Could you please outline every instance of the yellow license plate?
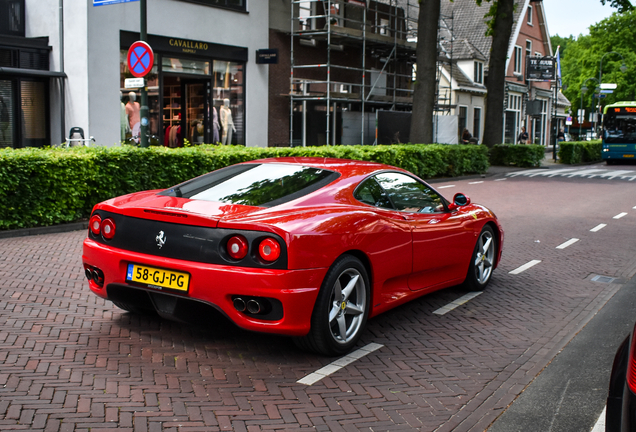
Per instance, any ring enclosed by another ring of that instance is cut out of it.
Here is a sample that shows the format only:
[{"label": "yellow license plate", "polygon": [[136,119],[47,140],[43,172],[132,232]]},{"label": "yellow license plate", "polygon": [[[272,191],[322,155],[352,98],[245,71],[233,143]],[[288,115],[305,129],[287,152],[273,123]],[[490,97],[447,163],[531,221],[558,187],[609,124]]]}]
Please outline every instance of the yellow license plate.
[{"label": "yellow license plate", "polygon": [[128,264],[126,277],[126,281],[144,284],[150,287],[161,289],[165,288],[170,289],[187,292],[188,290],[190,274],[186,273],[134,264]]},{"label": "yellow license plate", "polygon": [[623,157],[626,158],[632,158],[635,156],[632,154],[624,154]]}]

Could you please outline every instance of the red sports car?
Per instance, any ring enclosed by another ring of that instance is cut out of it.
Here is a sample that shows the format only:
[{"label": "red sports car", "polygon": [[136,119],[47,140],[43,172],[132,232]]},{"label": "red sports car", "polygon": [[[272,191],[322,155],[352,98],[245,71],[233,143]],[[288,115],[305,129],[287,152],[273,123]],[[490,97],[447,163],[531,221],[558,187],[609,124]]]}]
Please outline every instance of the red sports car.
[{"label": "red sports car", "polygon": [[452,204],[422,180],[405,170],[372,162],[317,158],[279,158],[253,161],[226,167],[164,190],[146,191],[115,198],[96,205],[90,218],[88,236],[83,245],[83,262],[91,291],[129,312],[155,311],[165,318],[186,319],[195,307],[214,307],[243,329],[293,336],[298,346],[327,355],[340,355],[351,350],[360,337],[367,319],[429,292],[463,283],[472,291],[485,288],[500,260],[504,233],[494,214],[485,207],[471,203],[466,195],[455,194]]}]

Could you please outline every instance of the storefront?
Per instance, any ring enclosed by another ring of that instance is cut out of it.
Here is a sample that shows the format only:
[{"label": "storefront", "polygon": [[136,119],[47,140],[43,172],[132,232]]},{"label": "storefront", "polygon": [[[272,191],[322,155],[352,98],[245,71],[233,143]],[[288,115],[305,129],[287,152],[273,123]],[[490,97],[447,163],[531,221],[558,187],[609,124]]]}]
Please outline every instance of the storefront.
[{"label": "storefront", "polygon": [[[245,68],[248,57],[247,48],[214,43],[150,35],[148,41],[155,54],[155,66],[147,77],[150,115],[149,124],[150,144],[179,147],[186,144],[215,143],[245,145]],[[132,77],[127,65],[127,48],[140,37],[136,33],[120,31],[121,50],[120,55],[120,134],[122,142],[139,141],[139,117],[140,89],[125,89],[125,79]]]}]

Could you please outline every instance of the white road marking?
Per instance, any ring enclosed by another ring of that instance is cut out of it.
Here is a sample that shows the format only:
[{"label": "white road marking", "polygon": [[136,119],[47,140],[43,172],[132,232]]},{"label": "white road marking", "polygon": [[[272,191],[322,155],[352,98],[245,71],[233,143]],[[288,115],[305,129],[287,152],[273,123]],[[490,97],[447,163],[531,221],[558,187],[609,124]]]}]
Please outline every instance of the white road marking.
[{"label": "white road marking", "polygon": [[579,239],[575,238],[573,238],[569,240],[556,247],[556,249],[564,249],[573,244],[579,241]]},{"label": "white road marking", "polygon": [[509,274],[515,274],[513,275],[519,274],[528,269],[540,263],[542,261],[540,260],[533,260],[521,266],[514,270],[509,272]]},{"label": "white road marking", "polygon": [[441,189],[455,187],[455,185],[448,185],[446,186],[441,186],[436,189]]},{"label": "white road marking", "polygon": [[627,215],[629,213],[623,212],[613,217],[613,219],[619,219]]},{"label": "white road marking", "polygon": [[597,421],[591,432],[605,432],[606,409],[606,408],[607,407],[605,407],[602,412]]},{"label": "white road marking", "polygon": [[600,224],[590,230],[592,232],[597,232],[601,230],[602,229],[608,225],[606,224]]},{"label": "white road marking", "polygon": [[443,315],[447,313],[464,304],[483,293],[481,292],[474,292],[465,295],[452,302],[445,306],[433,312],[433,314]]},{"label": "white road marking", "polygon": [[371,343],[329,364],[297,381],[297,383],[304,384],[309,386],[338,371],[344,367],[382,347],[382,344]]},{"label": "white road marking", "polygon": [[634,206],[633,209],[636,209],[636,206]]},{"label": "white road marking", "polygon": [[503,178],[501,179],[497,179],[494,181],[503,181],[507,180],[507,178]]},{"label": "white road marking", "polygon": [[480,184],[485,182],[482,181],[478,181],[474,182],[470,182],[467,184]]}]

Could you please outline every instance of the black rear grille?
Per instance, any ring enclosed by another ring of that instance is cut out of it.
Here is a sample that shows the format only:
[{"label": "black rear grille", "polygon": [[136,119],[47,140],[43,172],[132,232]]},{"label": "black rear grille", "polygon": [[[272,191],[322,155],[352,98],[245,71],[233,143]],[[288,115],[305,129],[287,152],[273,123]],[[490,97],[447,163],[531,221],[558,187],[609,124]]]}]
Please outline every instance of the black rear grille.
[{"label": "black rear grille", "polygon": [[[222,229],[187,225],[130,217],[99,210],[93,214],[99,214],[102,219],[112,218],[116,227],[114,239],[106,240],[100,235],[95,235],[89,230],[89,238],[106,245],[125,250],[161,257],[213,264],[234,265],[243,267],[258,268],[287,269],[287,251],[285,243],[281,237],[272,233],[255,231]],[[281,246],[281,257],[272,264],[263,263],[256,255],[258,246],[264,237],[274,237]],[[244,236],[250,246],[249,252],[246,257],[239,261],[233,260],[225,253],[225,247],[228,239],[237,234]],[[159,241],[160,237],[164,242]]]}]

